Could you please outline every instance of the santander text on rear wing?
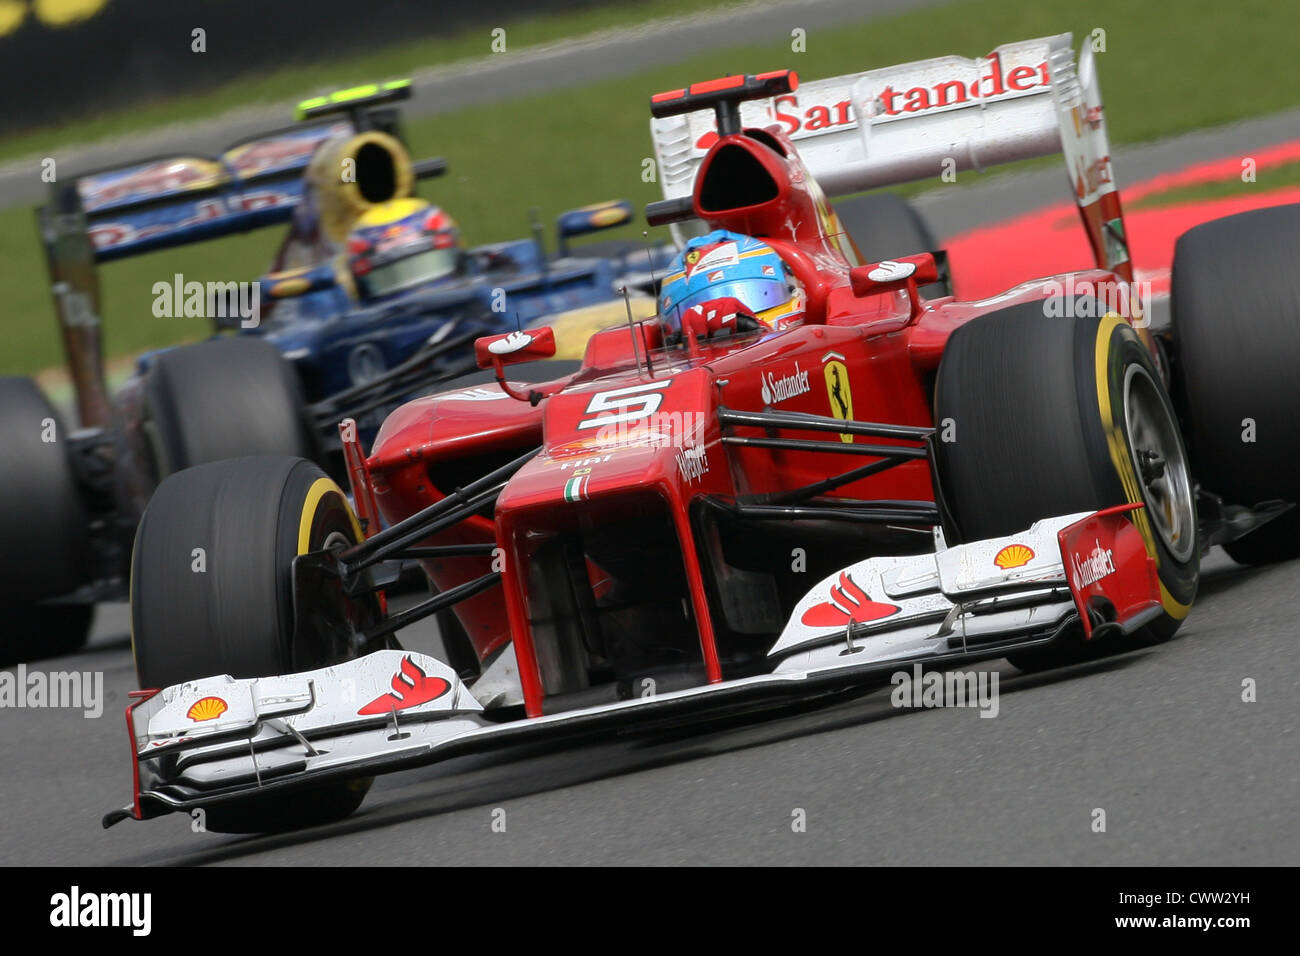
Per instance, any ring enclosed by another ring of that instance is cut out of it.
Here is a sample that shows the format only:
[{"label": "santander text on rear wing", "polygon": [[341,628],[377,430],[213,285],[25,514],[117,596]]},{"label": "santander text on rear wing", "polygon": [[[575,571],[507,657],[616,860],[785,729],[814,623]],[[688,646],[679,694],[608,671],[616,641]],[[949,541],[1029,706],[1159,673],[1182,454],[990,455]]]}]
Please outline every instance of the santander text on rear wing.
[{"label": "santander text on rear wing", "polygon": [[[1076,69],[1070,33],[1005,44],[979,58],[948,56],[802,83],[792,92],[742,104],[739,113],[744,127],[779,125],[796,144],[803,162],[829,196],[838,195],[1063,152],[1071,188],[1083,213],[1101,268],[1126,269],[1128,257],[1109,159],[1109,146],[1092,52],[1085,44]],[[717,136],[711,109],[651,120],[651,131],[665,200],[690,196],[698,166]]]}]

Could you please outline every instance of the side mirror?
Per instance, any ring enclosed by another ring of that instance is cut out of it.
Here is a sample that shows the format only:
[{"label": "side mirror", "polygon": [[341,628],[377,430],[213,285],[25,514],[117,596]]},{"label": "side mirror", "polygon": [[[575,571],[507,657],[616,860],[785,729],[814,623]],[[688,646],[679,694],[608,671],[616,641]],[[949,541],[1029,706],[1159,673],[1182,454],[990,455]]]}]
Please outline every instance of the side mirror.
[{"label": "side mirror", "polygon": [[560,257],[568,255],[567,239],[631,223],[633,216],[633,208],[631,203],[625,200],[613,200],[567,211],[561,214],[557,219],[558,248]]},{"label": "side mirror", "polygon": [[564,386],[543,392],[532,389],[525,393],[516,392],[504,379],[504,365],[553,357],[556,353],[556,343],[553,329],[549,325],[527,330],[510,332],[506,334],[481,337],[475,340],[475,357],[479,368],[494,368],[497,383],[506,394],[515,399],[535,405]]},{"label": "side mirror", "polygon": [[856,296],[862,297],[905,289],[909,295],[913,318],[921,311],[921,300],[917,286],[938,281],[939,273],[934,257],[931,253],[921,253],[893,260],[885,260],[856,267],[850,271],[851,289]]},{"label": "side mirror", "polygon": [[556,352],[556,343],[553,329],[547,326],[497,335],[480,337],[475,340],[475,356],[477,365],[481,368],[493,368],[553,357]]}]

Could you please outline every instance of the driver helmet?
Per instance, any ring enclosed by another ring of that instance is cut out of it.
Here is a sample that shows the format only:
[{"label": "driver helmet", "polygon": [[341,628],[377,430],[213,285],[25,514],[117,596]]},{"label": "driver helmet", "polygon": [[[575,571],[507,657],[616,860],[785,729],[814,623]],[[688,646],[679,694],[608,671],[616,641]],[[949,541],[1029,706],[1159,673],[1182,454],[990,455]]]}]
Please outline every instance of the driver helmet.
[{"label": "driver helmet", "polygon": [[661,316],[674,334],[681,334],[684,312],[707,301],[729,298],[737,300],[767,329],[778,330],[801,324],[804,316],[805,302],[804,288],[788,265],[771,246],[756,238],[724,230],[716,230],[706,235],[691,239],[670,266],[661,286],[659,302]]},{"label": "driver helmet", "polygon": [[346,254],[350,271],[361,297],[366,300],[380,299],[422,285],[443,280],[459,272],[462,255],[462,242],[457,224],[445,211],[421,199],[405,198],[376,204],[358,218],[348,236]]}]

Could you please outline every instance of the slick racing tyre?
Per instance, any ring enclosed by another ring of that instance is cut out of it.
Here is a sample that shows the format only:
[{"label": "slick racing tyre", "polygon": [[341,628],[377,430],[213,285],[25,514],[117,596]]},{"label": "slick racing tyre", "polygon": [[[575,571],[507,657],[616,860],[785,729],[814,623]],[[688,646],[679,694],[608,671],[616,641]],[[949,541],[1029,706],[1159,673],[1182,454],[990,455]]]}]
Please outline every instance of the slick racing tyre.
[{"label": "slick racing tyre", "polygon": [[[1195,510],[1188,463],[1171,406],[1149,352],[1132,328],[1114,314],[1101,318],[1049,318],[1041,301],[1014,306],[975,320],[955,330],[946,348],[936,383],[936,420],[952,439],[935,442],[939,483],[950,518],[943,529],[949,545],[1016,533],[1040,519],[1133,502],[1146,505],[1134,518],[1158,567],[1164,615],[1145,628],[1147,641],[1169,639],[1188,612],[1198,587],[1199,561]],[[1028,670],[1072,659],[1068,651],[1010,656],[1011,662]]]},{"label": "slick racing tyre", "polygon": [[144,425],[152,446],[158,480],[193,465],[234,457],[256,455],[285,455],[316,459],[318,448],[313,428],[309,423],[296,373],[272,344],[252,337],[218,338],[158,353],[145,376]]},{"label": "slick racing tyre", "polygon": [[39,602],[68,595],[87,581],[88,521],[68,450],[68,431],[48,400],[31,379],[20,377],[0,377],[0,524],[6,539],[0,554],[0,665],[66,653],[80,647],[86,641],[94,608],[89,605],[46,605]]},{"label": "slick racing tyre", "polygon": [[[929,226],[914,207],[905,198],[893,193],[881,192],[839,201],[834,204],[834,209],[845,231],[853,240],[864,262],[876,262],[924,252],[934,252],[940,248]],[[921,286],[920,291],[924,298],[935,298],[951,294],[944,282]]]},{"label": "slick racing tyre", "polygon": [[[1175,351],[1173,392],[1181,413],[1194,472],[1203,486],[1231,505],[1252,506],[1271,499],[1300,502],[1300,416],[1297,412],[1297,371],[1300,367],[1300,271],[1293,260],[1300,245],[1300,205],[1286,205],[1238,214],[1194,227],[1177,241],[1172,270],[1172,317]],[[1293,509],[1224,548],[1235,560],[1246,565],[1300,557],[1300,510]]]},{"label": "slick racing tyre", "polygon": [[[341,489],[315,465],[299,458],[251,457],[208,463],[171,476],[159,486],[137,529],[131,571],[132,648],[140,687],[162,688],[196,678],[226,674],[242,679],[316,669],[351,657],[351,649],[320,642],[317,646],[293,647],[292,562],[296,555],[327,548],[345,548],[361,539],[358,523]],[[362,803],[369,780],[324,784],[286,798],[264,798],[208,808],[206,827],[219,832],[260,832],[312,825],[347,816]],[[372,595],[348,609],[361,626],[379,619],[380,611]]]}]

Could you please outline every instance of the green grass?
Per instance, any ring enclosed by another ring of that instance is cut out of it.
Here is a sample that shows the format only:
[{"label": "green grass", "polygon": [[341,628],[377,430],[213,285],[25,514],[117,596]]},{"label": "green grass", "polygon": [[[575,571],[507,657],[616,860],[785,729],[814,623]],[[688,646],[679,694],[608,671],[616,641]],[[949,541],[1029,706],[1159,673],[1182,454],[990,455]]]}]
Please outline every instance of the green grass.
[{"label": "green grass", "polygon": [[[952,52],[975,56],[1002,42],[1073,30],[1077,44],[1097,26],[1106,29],[1107,51],[1098,58],[1113,141],[1142,141],[1300,105],[1300,85],[1294,84],[1294,37],[1300,24],[1300,7],[1263,0],[1248,0],[1229,6],[1215,0],[1183,0],[1174,15],[1160,5],[1120,0],[1099,0],[1085,7],[1071,0],[1042,0],[1013,10],[999,0],[968,0],[949,6],[809,35],[806,54],[792,54],[786,36],[766,45],[725,50],[674,65],[549,96],[527,98],[409,123],[407,131],[415,157],[445,155],[451,164],[450,175],[427,184],[424,192],[450,209],[472,242],[526,235],[528,207],[537,207],[548,222],[565,207],[622,195],[640,204],[658,198],[658,186],[641,182],[641,161],[650,154],[647,101],[652,92],[731,72],[752,72],[789,66],[811,79]],[[279,236],[272,231],[116,263],[102,270],[108,354],[118,355],[207,333],[199,320],[155,319],[150,312],[152,283],[177,271],[197,280],[255,277],[264,267]],[[8,329],[0,372],[32,370],[59,362],[57,339],[29,210],[0,211],[0,260],[8,264],[0,280],[0,300],[8,305]],[[1250,55],[1223,60],[1225,50],[1248,50]]]}]

